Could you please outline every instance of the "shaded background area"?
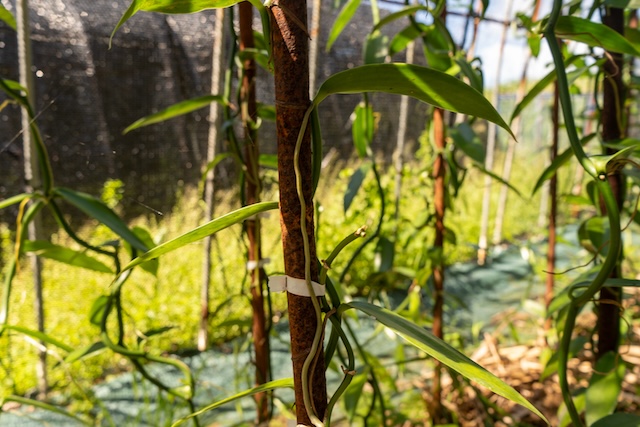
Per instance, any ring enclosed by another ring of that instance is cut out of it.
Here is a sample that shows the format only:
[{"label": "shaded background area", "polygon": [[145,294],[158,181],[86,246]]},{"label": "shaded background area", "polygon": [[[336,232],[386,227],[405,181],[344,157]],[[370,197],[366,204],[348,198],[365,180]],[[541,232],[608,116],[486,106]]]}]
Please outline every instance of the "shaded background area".
[{"label": "shaded background area", "polygon": [[[106,178],[119,178],[125,183],[125,197],[122,202],[125,218],[148,211],[142,204],[163,212],[174,206],[177,183],[197,184],[205,160],[208,128],[208,109],[202,109],[188,115],[122,135],[122,130],[137,119],[179,101],[210,93],[212,40],[214,11],[188,15],[138,14],[117,32],[109,51],[109,36],[127,6],[127,1],[97,0],[32,0],[30,4],[34,71],[36,75],[36,110],[39,114],[38,121],[51,156],[57,184],[98,195]],[[344,32],[329,53],[323,51],[336,12],[329,2],[325,2],[317,73],[319,83],[335,72],[361,64],[362,42],[371,26],[371,17],[366,8]],[[20,130],[20,111],[13,104],[0,112],[0,199],[20,192],[23,184],[21,138],[12,139]],[[346,156],[352,152],[350,114],[360,98],[355,96],[331,98],[323,103],[321,110],[326,153],[333,147]],[[397,128],[398,97],[375,96],[375,109],[382,114],[375,149],[391,160]],[[16,33],[0,21],[0,77],[18,80]],[[258,100],[269,105],[273,101],[272,77],[265,71],[260,69]],[[416,120],[411,121],[407,138],[415,141],[425,127],[424,107],[413,103]],[[261,129],[262,152],[275,153],[275,133],[273,124],[266,122]],[[233,164],[223,163],[218,179],[223,186],[231,182]],[[8,9],[15,12],[15,1],[3,0]],[[390,32],[400,29],[389,27]]]}]

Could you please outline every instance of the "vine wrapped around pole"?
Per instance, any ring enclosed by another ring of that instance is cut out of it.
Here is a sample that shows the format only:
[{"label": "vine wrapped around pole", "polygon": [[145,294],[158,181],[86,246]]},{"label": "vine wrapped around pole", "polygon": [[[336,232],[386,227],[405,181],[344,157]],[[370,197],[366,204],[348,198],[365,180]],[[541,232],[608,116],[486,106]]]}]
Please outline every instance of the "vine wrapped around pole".
[{"label": "vine wrapped around pole", "polygon": [[[310,279],[317,282],[319,278],[314,235],[314,221],[312,170],[310,134],[308,130],[304,133],[299,152],[298,164],[300,171],[301,187],[306,209],[302,212],[296,181],[295,166],[296,143],[303,119],[310,105],[309,92],[307,13],[306,1],[294,0],[274,0],[271,4],[271,36],[273,47],[273,61],[275,80],[279,186],[280,190],[280,214],[285,273],[289,277],[305,279],[305,253],[301,222],[302,217],[306,222],[306,231],[309,244]],[[313,381],[309,381],[309,390],[303,390],[303,366],[313,345],[318,323],[312,298],[287,293],[297,421],[299,425],[312,425],[309,415],[315,413],[320,419],[324,415],[327,404],[325,365],[322,351],[318,351],[317,361],[309,374]],[[304,401],[305,394],[311,397],[312,408],[307,408]]]}]

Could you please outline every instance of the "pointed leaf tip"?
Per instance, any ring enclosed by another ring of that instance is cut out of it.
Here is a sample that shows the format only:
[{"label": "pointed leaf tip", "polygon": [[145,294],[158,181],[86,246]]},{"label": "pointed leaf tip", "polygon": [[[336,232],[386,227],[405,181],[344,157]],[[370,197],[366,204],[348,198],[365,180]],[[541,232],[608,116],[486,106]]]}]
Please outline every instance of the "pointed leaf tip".
[{"label": "pointed leaf tip", "polygon": [[401,63],[391,63],[389,64],[371,64],[357,67],[337,73],[328,78],[320,87],[313,101],[316,106],[322,102],[327,96],[334,94],[352,94],[370,92],[379,92],[409,96],[431,105],[451,111],[485,119],[503,128],[515,139],[513,132],[489,101],[480,93],[460,80],[445,73],[426,67]]}]

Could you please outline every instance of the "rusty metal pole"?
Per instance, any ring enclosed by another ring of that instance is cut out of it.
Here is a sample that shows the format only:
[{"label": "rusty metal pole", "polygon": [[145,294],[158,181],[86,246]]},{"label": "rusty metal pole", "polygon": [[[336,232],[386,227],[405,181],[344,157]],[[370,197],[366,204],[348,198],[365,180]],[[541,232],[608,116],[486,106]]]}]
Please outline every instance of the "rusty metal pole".
[{"label": "rusty metal pole", "polygon": [[[271,24],[276,102],[279,182],[280,194],[280,216],[285,272],[288,277],[305,279],[305,260],[301,227],[301,215],[304,215],[310,248],[311,280],[318,281],[318,271],[314,233],[314,212],[312,196],[311,141],[308,129],[304,136],[299,157],[303,193],[307,212],[302,212],[296,186],[294,167],[294,157],[296,142],[304,115],[310,104],[309,95],[309,80],[307,14],[306,0],[274,0],[271,6]],[[301,425],[311,425],[303,399],[302,378],[302,368],[312,346],[317,324],[312,298],[287,293],[291,340],[297,423]],[[313,374],[310,393],[315,411],[319,418],[323,418],[327,403],[324,354],[320,350]]]}]

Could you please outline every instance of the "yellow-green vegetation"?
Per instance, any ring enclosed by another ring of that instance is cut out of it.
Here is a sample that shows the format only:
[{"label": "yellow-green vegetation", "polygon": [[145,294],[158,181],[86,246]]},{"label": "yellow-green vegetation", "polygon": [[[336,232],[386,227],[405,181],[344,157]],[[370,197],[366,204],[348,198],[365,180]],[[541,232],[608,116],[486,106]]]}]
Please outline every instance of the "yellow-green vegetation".
[{"label": "yellow-green vegetation", "polygon": [[[160,259],[157,277],[141,269],[136,270],[123,288],[123,304],[128,344],[141,339],[146,350],[158,352],[169,352],[194,348],[200,309],[199,297],[201,283],[202,245],[193,244]],[[89,314],[93,300],[108,292],[113,276],[45,260],[44,277],[46,333],[74,348],[80,348],[99,341],[99,328],[90,323]],[[217,233],[213,246],[210,334],[213,344],[250,333],[250,310],[246,263],[246,245],[239,225]],[[369,175],[346,216],[343,210],[343,197],[354,166],[345,168],[331,179],[321,180],[317,196],[321,209],[318,231],[318,258],[324,258],[348,234],[365,224],[371,232],[377,226],[380,203],[373,175]],[[430,164],[427,160],[406,165],[394,265],[414,269],[421,253],[429,248],[433,239],[431,226],[419,227],[432,211],[429,169],[419,164]],[[455,235],[456,244],[448,244],[445,256],[449,264],[474,258],[479,225],[478,221],[484,177],[478,170],[471,169],[447,220],[447,225]],[[35,387],[36,343],[20,334],[6,333],[0,338],[0,382],[5,390],[19,394],[27,393]],[[71,364],[59,363],[62,355],[51,349],[48,375],[54,388],[74,392],[73,382],[82,387],[131,367],[126,360],[107,351]],[[179,202],[173,211],[161,217],[150,214],[131,221],[130,225],[148,229],[156,244],[174,238],[202,223],[204,207],[196,189],[188,188],[177,196]],[[9,323],[35,329],[31,276],[28,263],[23,262],[13,286]],[[534,201],[511,194],[505,222],[505,239],[530,234],[538,216],[539,194]],[[344,283],[353,293],[368,293],[374,276],[376,242],[372,242],[358,257]],[[263,222],[263,256],[272,259],[266,268],[268,274],[282,272],[279,217],[273,211]],[[381,234],[393,237],[393,172],[391,168],[382,177],[387,207]],[[79,235],[94,245],[116,238],[108,228],[89,221],[80,226]],[[520,165],[515,167],[514,184],[526,196],[540,169]],[[238,207],[237,195],[230,191],[217,194],[216,215],[222,215]],[[111,181],[106,183],[102,199],[117,211],[121,184]],[[337,279],[360,241],[355,241],[339,256],[333,266],[332,278]],[[13,256],[12,234],[5,224],[2,234],[2,259]],[[77,249],[82,249],[61,230],[50,236],[53,243]],[[402,286],[412,279],[399,274],[394,280],[385,279],[378,286]],[[174,328],[146,340],[143,332],[167,326]],[[274,310],[281,311],[286,304],[284,295],[273,295]],[[277,200],[277,192],[264,195],[264,200]],[[121,258],[124,263],[126,251],[122,250]],[[110,260],[105,256],[102,261],[108,265]]]},{"label": "yellow-green vegetation", "polygon": [[[123,288],[123,304],[125,320],[127,326],[127,339],[130,344],[143,337],[145,331],[168,326],[174,327],[167,332],[149,338],[147,350],[162,352],[194,348],[200,309],[199,302],[202,256],[201,245],[195,244],[183,248],[169,257],[160,259],[157,277],[141,269],[136,270]],[[93,301],[101,295],[106,294],[113,279],[111,275],[82,269],[47,260],[43,269],[46,333],[76,349],[100,340],[99,328],[89,323],[89,314]],[[218,233],[212,255],[213,259],[211,309],[215,313],[210,322],[212,343],[221,342],[250,331],[250,309],[245,271],[245,248],[239,225]],[[20,334],[5,333],[0,340],[0,382],[6,390],[20,394],[27,392],[35,386],[35,368],[36,354],[33,342]],[[73,379],[83,386],[103,377],[130,368],[126,360],[107,351],[69,365],[56,363],[61,356],[51,349],[49,376],[54,387],[66,387]],[[181,203],[176,209],[159,220],[152,217],[139,217],[129,225],[147,228],[157,243],[176,237],[201,223],[203,215],[202,204],[194,190],[189,190],[180,196]],[[23,262],[13,285],[9,323],[35,329],[31,275],[27,263]],[[265,253],[272,254],[273,265],[282,265],[275,248],[279,231],[277,216],[265,219]],[[107,228],[88,221],[80,230],[79,235],[94,245],[116,238]],[[60,230],[51,237],[53,243],[79,249],[80,248]],[[230,194],[218,199],[217,212],[222,213],[230,211],[235,207]],[[3,234],[3,259],[12,256],[13,249],[8,234]],[[110,260],[105,256],[102,261],[108,264]]]}]

